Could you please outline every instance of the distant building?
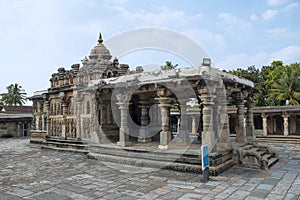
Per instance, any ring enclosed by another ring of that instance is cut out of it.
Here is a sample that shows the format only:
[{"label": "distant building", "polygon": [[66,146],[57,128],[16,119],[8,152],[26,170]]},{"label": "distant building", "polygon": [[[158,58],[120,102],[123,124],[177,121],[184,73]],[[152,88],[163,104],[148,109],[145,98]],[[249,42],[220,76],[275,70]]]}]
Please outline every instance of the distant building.
[{"label": "distant building", "polygon": [[29,136],[30,134],[30,130],[33,117],[33,115],[32,106],[0,106],[0,137],[14,137]]}]

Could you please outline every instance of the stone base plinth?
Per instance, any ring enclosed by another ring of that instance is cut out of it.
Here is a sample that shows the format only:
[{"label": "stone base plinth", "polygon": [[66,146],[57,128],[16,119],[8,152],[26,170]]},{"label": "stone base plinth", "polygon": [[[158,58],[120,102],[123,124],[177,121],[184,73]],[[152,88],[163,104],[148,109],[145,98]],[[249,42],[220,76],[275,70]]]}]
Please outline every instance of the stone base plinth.
[{"label": "stone base plinth", "polygon": [[131,142],[117,142],[117,146],[121,146],[124,147],[132,145],[131,144]]},{"label": "stone base plinth", "polygon": [[162,150],[164,150],[168,149],[168,145],[159,145],[158,148]]},{"label": "stone base plinth", "polygon": [[147,143],[152,141],[152,139],[150,138],[139,137],[137,141],[141,143]]},{"label": "stone base plinth", "polygon": [[217,150],[230,148],[231,146],[231,144],[227,143],[218,143],[216,144]]},{"label": "stone base plinth", "polygon": [[30,143],[45,143],[45,139],[47,134],[47,132],[43,130],[31,130],[31,136]]}]

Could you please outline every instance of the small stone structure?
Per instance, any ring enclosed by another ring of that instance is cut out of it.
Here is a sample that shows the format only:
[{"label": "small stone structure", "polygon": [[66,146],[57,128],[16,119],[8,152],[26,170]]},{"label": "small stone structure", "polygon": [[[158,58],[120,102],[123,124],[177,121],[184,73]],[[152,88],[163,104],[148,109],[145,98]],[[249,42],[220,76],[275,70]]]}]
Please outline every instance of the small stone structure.
[{"label": "small stone structure", "polygon": [[0,137],[12,137],[29,136],[30,134],[30,130],[33,117],[32,107],[30,106],[0,106]]},{"label": "small stone structure", "polygon": [[[82,67],[78,64],[72,65],[71,70],[59,68],[57,73],[53,74],[50,80],[51,86],[48,90],[36,92],[32,99],[35,112],[33,136],[32,141],[42,141],[48,138],[48,144],[55,145],[53,139],[59,140],[57,146],[63,146],[62,141],[66,141],[70,147],[70,141],[80,141],[90,145],[91,154],[101,150],[103,160],[117,160],[104,154],[118,151],[107,151],[105,144],[111,144],[127,151],[134,151],[130,154],[153,160],[157,157],[173,157],[172,150],[183,153],[179,150],[186,150],[193,146],[197,147],[194,155],[195,159],[199,158],[200,144],[208,144],[211,157],[211,174],[217,174],[234,164],[234,161],[241,162],[245,160],[248,155],[257,159],[257,163],[261,163],[262,158],[251,154],[243,154],[245,148],[249,149],[249,142],[255,142],[252,99],[254,90],[251,81],[215,69],[205,62],[200,66],[170,70],[162,70],[150,72],[145,72],[139,65],[135,71],[130,71],[128,65],[119,63],[117,58],[113,59],[108,50],[104,45],[100,34],[97,45],[91,50],[90,55],[82,60]],[[236,140],[233,145],[229,137],[230,131],[229,119],[226,106],[229,99],[234,102],[237,114],[235,125]],[[137,144],[139,148],[152,146],[151,152],[168,153],[163,156],[145,154],[145,148],[137,155],[139,149],[133,148]],[[142,162],[133,162],[133,158],[128,161],[129,154],[124,155],[119,151],[118,155],[123,155],[126,159],[117,158],[126,162],[138,164]],[[192,116],[192,138],[188,126],[188,116]],[[164,164],[151,163],[147,160],[148,166],[158,166]],[[184,162],[190,159],[188,157],[179,159]],[[183,168],[181,165],[172,168]],[[259,147],[252,150],[258,151]],[[197,159],[197,165],[201,166]],[[98,157],[94,155],[90,157]]]}]

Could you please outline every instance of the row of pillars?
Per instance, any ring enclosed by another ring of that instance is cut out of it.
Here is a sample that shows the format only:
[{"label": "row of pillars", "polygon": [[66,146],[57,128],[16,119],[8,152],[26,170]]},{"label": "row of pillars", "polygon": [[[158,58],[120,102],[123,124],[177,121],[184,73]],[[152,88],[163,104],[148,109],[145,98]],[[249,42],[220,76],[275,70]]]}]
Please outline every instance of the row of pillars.
[{"label": "row of pillars", "polygon": [[[208,144],[211,151],[216,151],[217,146],[226,147],[230,143],[229,138],[229,125],[228,116],[226,108],[227,100],[223,98],[224,94],[220,95],[214,90],[204,87],[199,90],[201,102],[203,107],[202,112],[203,126],[201,139],[202,143]],[[238,114],[236,141],[238,143],[245,143],[249,140],[254,140],[253,108],[251,102],[252,101],[247,101],[247,107],[246,126],[244,120],[245,116],[244,112],[245,104],[242,94],[240,92],[236,94]],[[167,95],[158,94],[159,98],[155,98],[159,103],[162,124],[161,125],[160,140],[159,149],[168,149],[171,141],[170,118],[170,109],[173,98]],[[129,103],[122,102],[119,98],[117,105],[119,106],[121,117],[121,123],[119,133],[119,141],[116,145],[127,146],[130,144],[129,138],[128,119]],[[189,138],[187,116],[187,105],[188,99],[180,99],[180,109],[181,113],[180,130],[176,138],[176,143],[185,144],[189,144]],[[145,101],[142,101],[140,106],[141,110],[141,128],[138,141],[143,142],[148,142],[152,139],[147,137],[148,112],[147,114],[148,108],[149,108]],[[195,130],[196,124],[196,119],[192,121],[192,126]]]},{"label": "row of pillars", "polygon": [[[288,136],[289,134],[289,119],[290,115],[286,114],[282,114],[284,115],[281,115],[283,119],[283,121],[284,133],[283,131],[284,136]],[[263,136],[267,136],[268,134],[268,118],[270,116],[264,113],[262,114],[263,126]]]}]

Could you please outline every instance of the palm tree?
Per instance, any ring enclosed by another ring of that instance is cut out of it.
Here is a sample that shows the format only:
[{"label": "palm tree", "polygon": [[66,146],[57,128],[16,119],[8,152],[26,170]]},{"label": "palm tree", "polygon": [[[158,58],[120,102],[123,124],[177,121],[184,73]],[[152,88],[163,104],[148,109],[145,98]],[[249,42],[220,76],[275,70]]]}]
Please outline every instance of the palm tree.
[{"label": "palm tree", "polygon": [[266,81],[266,85],[269,89],[269,93],[268,98],[271,99],[275,99],[284,102],[287,100],[289,101],[289,104],[295,105],[299,105],[300,101],[300,64],[295,63],[287,66],[283,66],[275,68],[270,74],[269,79]]},{"label": "palm tree", "polygon": [[174,69],[179,65],[177,64],[173,65],[171,61],[166,61],[164,66],[161,66],[162,71],[163,70],[167,70]]},{"label": "palm tree", "polygon": [[26,101],[26,96],[27,94],[23,88],[17,83],[13,84],[12,84],[6,87],[7,91],[7,93],[4,93],[0,94],[1,98],[1,102],[5,105],[23,105]]}]

